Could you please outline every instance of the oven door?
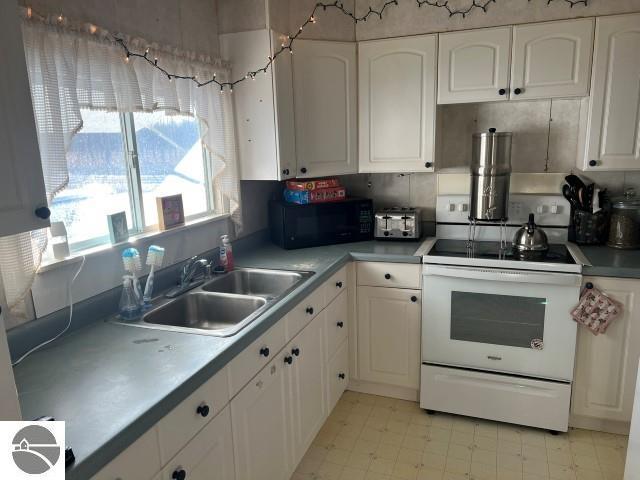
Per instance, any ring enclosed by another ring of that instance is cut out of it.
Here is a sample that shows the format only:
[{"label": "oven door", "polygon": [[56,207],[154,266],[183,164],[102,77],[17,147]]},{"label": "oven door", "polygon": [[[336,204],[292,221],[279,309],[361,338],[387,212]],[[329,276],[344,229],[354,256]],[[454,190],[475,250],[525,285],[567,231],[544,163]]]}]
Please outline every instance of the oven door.
[{"label": "oven door", "polygon": [[571,274],[432,265],[425,265],[423,270],[422,357],[424,363],[462,367],[564,381],[572,381],[576,341],[576,324],[568,314],[578,301],[581,275]]}]

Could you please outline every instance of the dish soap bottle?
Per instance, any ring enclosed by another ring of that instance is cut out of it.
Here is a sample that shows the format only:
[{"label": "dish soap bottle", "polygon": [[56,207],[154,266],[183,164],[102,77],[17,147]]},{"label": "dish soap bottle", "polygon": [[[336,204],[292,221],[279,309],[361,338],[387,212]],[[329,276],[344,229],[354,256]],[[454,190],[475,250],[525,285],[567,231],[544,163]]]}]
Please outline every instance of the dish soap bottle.
[{"label": "dish soap bottle", "polygon": [[221,235],[221,245],[219,251],[219,257],[220,263],[224,268],[225,272],[231,272],[234,268],[234,261],[233,257],[232,246],[228,235]]}]

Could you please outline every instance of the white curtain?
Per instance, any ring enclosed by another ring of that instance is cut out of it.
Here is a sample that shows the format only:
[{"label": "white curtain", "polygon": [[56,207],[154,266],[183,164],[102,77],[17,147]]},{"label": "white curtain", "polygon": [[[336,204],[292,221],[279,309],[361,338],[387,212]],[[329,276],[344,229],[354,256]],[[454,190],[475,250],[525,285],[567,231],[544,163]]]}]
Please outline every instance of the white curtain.
[{"label": "white curtain", "polygon": [[[65,188],[69,180],[66,155],[73,136],[82,128],[81,107],[123,112],[164,110],[168,113],[192,115],[203,122],[202,142],[213,158],[213,184],[224,211],[231,214],[237,233],[242,229],[238,170],[230,94],[222,94],[215,84],[199,88],[195,83],[187,80],[168,80],[167,76],[141,59],[132,58],[127,63],[121,46],[115,44],[111,33],[91,25],[60,25],[55,18],[37,20],[25,19],[22,30],[44,176],[49,203],[57,193]],[[0,268],[8,306],[13,315],[21,315],[24,306],[23,299],[29,291],[46,245],[46,230],[0,238]],[[142,51],[150,47],[150,58],[157,57],[159,64],[172,73],[209,79],[215,74],[217,79],[226,81],[230,73],[228,66],[221,61],[182,52],[138,39],[126,38],[131,51]]]}]

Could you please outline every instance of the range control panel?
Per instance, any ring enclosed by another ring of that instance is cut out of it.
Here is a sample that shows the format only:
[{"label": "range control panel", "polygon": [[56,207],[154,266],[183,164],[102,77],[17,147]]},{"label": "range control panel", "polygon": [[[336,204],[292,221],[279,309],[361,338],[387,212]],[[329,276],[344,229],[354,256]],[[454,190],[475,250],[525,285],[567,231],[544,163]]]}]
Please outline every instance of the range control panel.
[{"label": "range control panel", "polygon": [[[530,213],[534,213],[536,223],[541,226],[550,226],[567,227],[570,222],[570,206],[567,200],[561,195],[512,194],[509,200],[508,219],[507,223],[511,225],[519,225],[527,222]],[[468,195],[442,195],[437,197],[436,212],[436,222],[441,223],[468,223],[470,204]]]}]

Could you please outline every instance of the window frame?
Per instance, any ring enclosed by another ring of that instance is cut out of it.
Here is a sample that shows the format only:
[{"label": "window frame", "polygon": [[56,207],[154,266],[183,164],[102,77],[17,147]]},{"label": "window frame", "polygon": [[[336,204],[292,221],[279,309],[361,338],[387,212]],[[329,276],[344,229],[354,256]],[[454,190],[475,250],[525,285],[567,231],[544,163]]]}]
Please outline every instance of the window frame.
[{"label": "window frame", "polygon": [[[124,162],[127,179],[127,185],[131,215],[131,225],[129,225],[129,236],[132,237],[143,234],[147,234],[160,231],[158,224],[145,226],[145,217],[141,176],[134,117],[134,112],[118,112],[120,119],[120,133],[122,144],[122,161]],[[204,184],[206,196],[206,207],[203,212],[185,217],[185,223],[219,214],[219,207],[214,190],[212,177],[213,167],[211,154],[200,139],[201,144],[204,175]],[[97,247],[110,245],[109,235],[91,238],[69,244],[69,249],[72,255]],[[183,115],[198,121],[199,132],[202,132],[203,124],[194,117]]]}]

